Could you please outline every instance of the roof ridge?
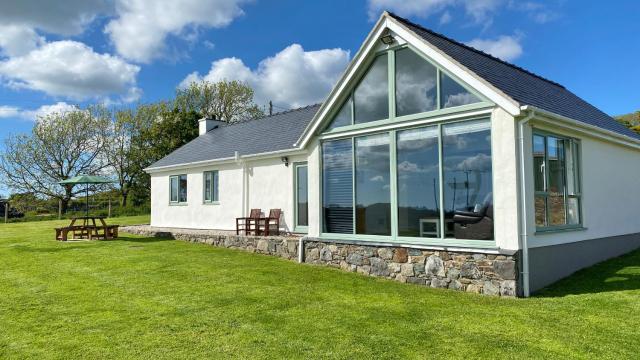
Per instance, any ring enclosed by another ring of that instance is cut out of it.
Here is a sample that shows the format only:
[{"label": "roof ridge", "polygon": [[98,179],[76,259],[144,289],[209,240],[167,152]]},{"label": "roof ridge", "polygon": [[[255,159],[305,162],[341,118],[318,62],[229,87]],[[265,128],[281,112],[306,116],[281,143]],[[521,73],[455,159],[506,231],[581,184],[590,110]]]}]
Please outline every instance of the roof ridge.
[{"label": "roof ridge", "polygon": [[226,127],[236,125],[243,124],[254,121],[266,119],[273,117],[273,116],[285,114],[289,113],[304,110],[313,107],[321,105],[323,103],[314,103],[316,104],[312,104],[300,107],[282,111],[280,112],[273,113],[272,115],[266,115],[261,117],[250,119],[245,119],[241,120],[231,123],[227,123],[224,125],[222,125],[222,127]]},{"label": "roof ridge", "polygon": [[478,49],[455,40],[435,31],[434,31],[400,16],[392,12],[388,11],[387,12],[389,15],[398,20],[406,23],[414,27],[416,27],[433,35],[441,38],[445,40],[453,43],[466,49],[487,57],[523,72],[527,74],[562,88],[566,89],[564,86],[554,81],[548,79],[540,75],[534,73],[524,68],[514,64],[510,63]]}]

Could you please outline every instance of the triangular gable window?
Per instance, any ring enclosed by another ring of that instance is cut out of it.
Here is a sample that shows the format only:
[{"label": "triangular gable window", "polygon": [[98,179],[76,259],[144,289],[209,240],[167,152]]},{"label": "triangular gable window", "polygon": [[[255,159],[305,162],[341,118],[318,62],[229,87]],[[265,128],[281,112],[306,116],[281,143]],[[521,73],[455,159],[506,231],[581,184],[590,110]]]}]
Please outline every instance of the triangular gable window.
[{"label": "triangular gable window", "polygon": [[341,108],[327,128],[327,130],[331,130],[339,127],[348,126],[352,124],[351,103],[351,98],[348,98],[344,103]]},{"label": "triangular gable window", "polygon": [[[480,98],[423,57],[408,47],[390,50],[383,54],[377,55],[363,76],[326,129],[330,130],[368,122],[425,113],[442,109],[482,102]],[[390,95],[395,103],[395,114],[391,114],[389,109]],[[396,67],[391,75],[388,67],[392,60]],[[390,89],[395,91],[390,93]]]},{"label": "triangular gable window", "polygon": [[475,95],[471,93],[452,78],[441,72],[440,89],[441,93],[440,100],[441,104],[440,105],[441,108],[447,108],[480,102],[481,100]]},{"label": "triangular gable window", "polygon": [[395,84],[396,92],[396,116],[406,115],[430,111],[437,109],[437,71],[436,67],[426,61],[420,56],[409,48],[404,48],[395,52],[396,72]]},{"label": "triangular gable window", "polygon": [[362,80],[356,88],[353,95],[354,99],[354,123],[363,123],[389,118],[388,87],[388,56],[386,54],[376,57]]}]

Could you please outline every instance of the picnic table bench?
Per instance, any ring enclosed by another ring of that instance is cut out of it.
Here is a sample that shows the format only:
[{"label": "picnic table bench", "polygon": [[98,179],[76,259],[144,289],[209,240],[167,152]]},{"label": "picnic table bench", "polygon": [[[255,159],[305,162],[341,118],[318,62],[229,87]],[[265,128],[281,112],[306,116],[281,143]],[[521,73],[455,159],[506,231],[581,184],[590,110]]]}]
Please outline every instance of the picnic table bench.
[{"label": "picnic table bench", "polygon": [[[71,234],[73,239],[87,239],[91,240],[96,239],[105,239],[103,240],[118,238],[118,233],[119,225],[107,225],[105,221],[104,222],[105,217],[97,216],[86,216],[84,217],[80,217],[72,218],[70,225],[65,227],[55,228],[56,234],[56,240],[63,241],[67,241],[69,238],[69,234]],[[82,224],[75,225],[80,220]]]}]

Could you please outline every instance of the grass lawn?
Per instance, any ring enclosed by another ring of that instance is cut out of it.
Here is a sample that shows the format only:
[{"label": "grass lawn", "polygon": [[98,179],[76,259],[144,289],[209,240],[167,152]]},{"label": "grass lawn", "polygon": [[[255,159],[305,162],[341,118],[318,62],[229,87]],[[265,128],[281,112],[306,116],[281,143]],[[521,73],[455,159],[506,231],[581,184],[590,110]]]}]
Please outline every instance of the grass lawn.
[{"label": "grass lawn", "polygon": [[[470,358],[510,357],[533,358],[638,358],[640,341],[640,251],[581,272],[530,299],[501,299],[397,283],[323,267],[299,264],[278,258],[178,241],[143,238],[125,235],[117,241],[63,243],[54,241],[53,227],[62,222],[0,224],[0,358],[253,358]],[[112,220],[121,224],[147,222],[146,217],[131,217]]]}]

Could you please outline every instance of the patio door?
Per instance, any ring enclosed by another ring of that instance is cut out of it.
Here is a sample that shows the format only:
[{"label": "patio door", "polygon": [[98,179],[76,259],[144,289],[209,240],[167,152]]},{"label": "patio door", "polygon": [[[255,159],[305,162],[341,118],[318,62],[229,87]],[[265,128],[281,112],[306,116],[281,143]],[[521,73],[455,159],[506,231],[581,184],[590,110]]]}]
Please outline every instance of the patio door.
[{"label": "patio door", "polygon": [[306,232],[308,225],[308,178],[307,163],[296,163],[294,166],[294,189],[295,197],[294,201],[295,215],[295,226],[294,230],[297,232]]}]

